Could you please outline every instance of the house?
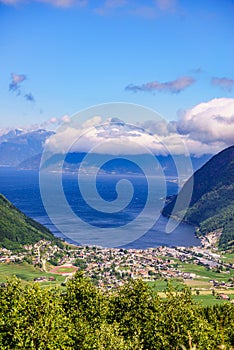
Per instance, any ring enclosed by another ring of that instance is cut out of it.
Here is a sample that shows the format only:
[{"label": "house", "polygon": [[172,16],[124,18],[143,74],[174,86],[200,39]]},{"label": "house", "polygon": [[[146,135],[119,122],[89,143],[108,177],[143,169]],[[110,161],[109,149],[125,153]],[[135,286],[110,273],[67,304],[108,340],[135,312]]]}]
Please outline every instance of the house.
[{"label": "house", "polygon": [[219,297],[224,300],[230,300],[230,297],[227,295],[222,293],[218,295],[220,296]]}]

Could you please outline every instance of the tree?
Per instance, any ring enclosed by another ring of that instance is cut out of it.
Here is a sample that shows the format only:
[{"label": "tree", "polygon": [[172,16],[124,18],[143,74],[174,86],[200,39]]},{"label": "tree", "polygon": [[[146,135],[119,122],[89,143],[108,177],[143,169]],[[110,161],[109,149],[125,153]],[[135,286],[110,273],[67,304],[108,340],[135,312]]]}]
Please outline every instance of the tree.
[{"label": "tree", "polygon": [[84,259],[79,258],[78,257],[75,261],[74,265],[78,267],[79,267],[80,270],[85,270],[87,266],[87,265]]},{"label": "tree", "polygon": [[53,350],[62,349],[73,349],[72,345],[72,341],[69,336],[70,328],[67,318],[63,310],[58,290],[43,289],[37,284],[32,284],[23,286],[17,278],[8,281],[6,288],[0,288],[0,341],[1,349],[36,349],[40,350],[47,349]]},{"label": "tree", "polygon": [[16,350],[20,349],[31,350],[152,350],[194,349],[199,350],[211,350],[221,348],[231,349],[234,345],[234,305],[230,303],[203,308],[193,301],[190,289],[185,288],[181,291],[175,291],[169,283],[165,298],[159,297],[156,292],[141,280],[133,280],[114,291],[105,292],[94,286],[88,278],[84,277],[82,272],[78,272],[67,284],[65,292],[55,288],[43,288],[38,284],[23,284],[16,278],[9,280],[0,287],[0,349],[7,350]]}]

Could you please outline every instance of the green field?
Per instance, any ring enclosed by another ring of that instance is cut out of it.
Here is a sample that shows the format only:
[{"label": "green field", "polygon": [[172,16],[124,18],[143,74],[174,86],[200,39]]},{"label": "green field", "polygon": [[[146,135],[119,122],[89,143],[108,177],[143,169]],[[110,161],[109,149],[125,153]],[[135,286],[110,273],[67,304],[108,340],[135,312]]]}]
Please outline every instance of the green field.
[{"label": "green field", "polygon": [[204,280],[201,278],[199,279],[186,279],[184,282],[187,286],[193,289],[209,289],[213,287],[213,284],[208,281],[209,280]]},{"label": "green field", "polygon": [[36,278],[43,276],[45,276],[49,278],[50,276],[54,276],[56,280],[55,281],[41,282],[39,282],[43,285],[49,285],[60,284],[65,281],[65,277],[54,274],[47,273],[38,269],[31,265],[25,262],[17,264],[15,263],[1,263],[0,266],[0,283],[5,282],[8,277],[11,277],[15,275],[17,277],[21,279],[25,282],[31,282]]},{"label": "green field", "polygon": [[211,294],[207,295],[193,295],[193,299],[198,303],[203,306],[210,306],[219,304],[223,304],[224,303],[228,301],[226,301],[221,299],[217,299],[216,297]]},{"label": "green field", "polygon": [[[168,286],[168,281],[161,279],[154,282],[147,282],[147,284],[153,288],[156,292],[164,292],[167,290]],[[184,286],[184,284],[182,280],[181,281],[177,279],[171,279],[170,278],[169,283],[173,288],[174,289],[178,291],[182,289]]]},{"label": "green field", "polygon": [[[186,280],[184,281],[176,279],[169,279],[169,283],[176,292],[180,291],[187,285],[192,291],[192,296],[194,300],[198,303],[203,306],[209,306],[226,303],[227,301],[217,298],[218,293],[222,293],[226,294],[231,298],[229,299],[234,299],[233,289],[227,290],[223,290],[215,289],[217,295],[213,296],[212,293],[212,284],[207,281],[199,280]],[[161,279],[163,280],[158,280],[154,282],[147,282],[149,286],[151,286],[155,291],[159,293],[159,296],[165,298],[168,285],[168,281]],[[198,289],[199,295],[195,294]]]},{"label": "green field", "polygon": [[198,277],[199,281],[201,276],[202,280],[208,280],[227,281],[231,278],[234,277],[234,272],[232,269],[230,273],[231,274],[224,273],[226,272],[221,272],[219,273],[213,270],[209,270],[205,267],[200,265],[188,264],[184,264],[186,263],[182,264],[179,267],[181,271],[186,272],[195,273]]},{"label": "green field", "polygon": [[234,264],[234,253],[230,253],[230,254],[227,253],[220,257],[220,259],[224,262],[230,264]]},{"label": "green field", "polygon": [[55,271],[58,273],[73,273],[76,269],[73,267],[60,267]]}]

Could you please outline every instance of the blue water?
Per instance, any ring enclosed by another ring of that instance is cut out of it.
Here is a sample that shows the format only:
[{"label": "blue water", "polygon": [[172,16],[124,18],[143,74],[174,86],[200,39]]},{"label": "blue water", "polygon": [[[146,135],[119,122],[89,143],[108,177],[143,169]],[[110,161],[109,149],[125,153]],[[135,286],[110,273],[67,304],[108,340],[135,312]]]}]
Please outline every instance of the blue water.
[{"label": "blue water", "polygon": [[[84,222],[95,228],[98,237],[99,231],[110,228],[117,230],[136,219],[143,209],[147,200],[148,183],[143,176],[133,176],[128,178],[132,185],[134,190],[132,198],[128,205],[117,212],[109,213],[104,210],[100,211],[92,207],[83,199],[79,188],[77,184],[77,177],[74,175],[63,175],[63,187],[65,196],[68,204],[74,213]],[[27,215],[49,228],[56,236],[61,237],[70,242],[74,241],[73,236],[69,233],[66,237],[66,230],[62,233],[50,220],[45,209],[41,198],[39,186],[39,174],[35,171],[19,171],[9,168],[0,168],[0,192],[4,195],[17,207]],[[180,223],[173,232],[169,234],[165,233],[165,228],[168,222],[167,218],[161,216],[149,230],[139,238],[122,246],[129,248],[145,249],[149,247],[166,246],[186,246],[199,245],[200,241],[195,236],[193,227],[184,223]],[[112,203],[117,197],[116,184],[121,178],[118,176],[103,175],[98,177],[96,185],[98,193],[103,198],[108,208],[108,203]],[[159,187],[158,192],[158,198],[156,202],[156,207],[152,207],[148,214],[149,220],[158,215],[163,203],[161,196],[163,192]],[[166,195],[176,194],[178,189],[176,184],[172,182],[166,182],[167,188]],[[66,216],[60,218],[67,229],[67,233],[71,231],[72,222],[66,221]],[[87,240],[91,232],[88,228],[85,232],[81,232],[86,236]],[[51,174],[49,183],[52,184],[56,174]],[[141,223],[136,227],[136,230],[144,230]],[[90,188],[89,178],[85,178],[84,181]],[[59,208],[60,202],[55,200],[56,208]],[[161,183],[156,181],[155,186]],[[79,237],[75,241],[79,243]]]}]

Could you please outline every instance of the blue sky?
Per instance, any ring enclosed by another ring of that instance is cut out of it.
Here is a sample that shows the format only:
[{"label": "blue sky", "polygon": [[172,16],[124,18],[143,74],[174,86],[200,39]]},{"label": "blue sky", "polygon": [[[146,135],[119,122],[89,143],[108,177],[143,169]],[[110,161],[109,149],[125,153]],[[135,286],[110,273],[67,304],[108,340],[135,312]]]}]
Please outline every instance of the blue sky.
[{"label": "blue sky", "polygon": [[234,0],[199,0],[195,1],[169,0],[136,1],[132,0],[72,0],[42,0],[38,1],[8,0],[0,0],[0,94],[1,98],[0,111],[1,119],[0,128],[28,126],[34,124],[41,125],[52,118],[59,118],[65,115],[71,115],[84,108],[101,103],[120,101],[140,104],[155,109],[168,120],[176,120],[178,111],[190,109],[202,102],[207,102],[215,98],[234,98],[234,28],[233,24],[234,12]]}]

